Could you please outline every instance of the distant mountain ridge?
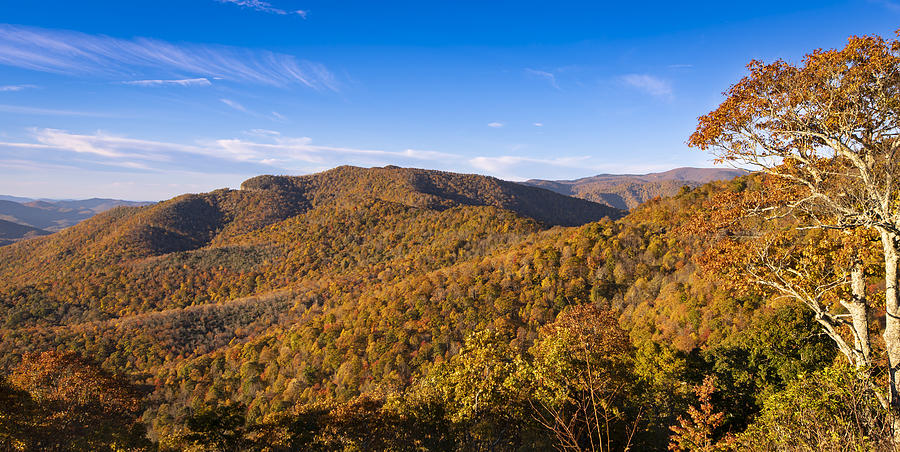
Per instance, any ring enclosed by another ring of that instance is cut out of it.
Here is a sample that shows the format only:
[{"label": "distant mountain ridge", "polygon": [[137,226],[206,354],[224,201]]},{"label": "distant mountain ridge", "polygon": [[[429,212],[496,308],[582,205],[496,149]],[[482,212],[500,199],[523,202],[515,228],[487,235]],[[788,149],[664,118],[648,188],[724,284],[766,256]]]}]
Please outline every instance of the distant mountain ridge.
[{"label": "distant mountain ridge", "polygon": [[37,200],[37,199],[32,198],[15,196],[7,195],[0,195],[0,200],[5,201],[11,201],[21,203],[29,202]]},{"label": "distant mountain ridge", "polygon": [[572,180],[546,180],[534,179],[523,182],[524,185],[544,188],[562,194],[592,201],[620,209],[631,209],[651,199],[661,196],[674,196],[684,185],[693,188],[716,180],[729,180],[748,174],[746,170],[726,168],[704,168],[682,167],[663,172],[640,175],[626,174],[621,175],[611,174],[604,174]]},{"label": "distant mountain ridge", "polygon": [[48,235],[52,233],[50,232],[36,228],[0,219],[0,246],[3,246],[11,244],[19,240]]},{"label": "distant mountain ridge", "polygon": [[60,200],[36,199],[2,195],[0,199],[0,219],[21,225],[48,231],[55,232],[78,223],[97,214],[118,206],[140,206],[150,204],[150,202],[120,200],[116,199],[95,198],[80,200]]}]

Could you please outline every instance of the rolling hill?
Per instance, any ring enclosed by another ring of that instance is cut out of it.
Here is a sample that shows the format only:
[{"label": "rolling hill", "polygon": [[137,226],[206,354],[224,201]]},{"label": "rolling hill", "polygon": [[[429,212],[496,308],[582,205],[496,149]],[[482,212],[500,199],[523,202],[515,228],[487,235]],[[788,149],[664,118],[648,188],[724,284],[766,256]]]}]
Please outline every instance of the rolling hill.
[{"label": "rolling hill", "polygon": [[[563,196],[548,190],[515,184],[490,177],[391,167],[373,168],[341,167],[308,176],[259,176],[243,182],[241,190],[219,190],[209,193],[184,195],[145,207],[117,207],[46,238],[0,250],[0,274],[10,283],[31,284],[46,282],[55,294],[51,304],[70,303],[69,309],[80,318],[117,316],[117,310],[128,306],[136,312],[152,306],[156,309],[215,299],[215,296],[175,295],[167,287],[181,279],[193,277],[188,268],[171,268],[161,264],[178,258],[178,253],[188,253],[192,260],[224,260],[237,263],[240,270],[256,268],[260,262],[274,263],[290,257],[291,242],[282,242],[292,234],[301,234],[302,241],[321,244],[317,253],[332,253],[336,256],[317,255],[312,261],[297,264],[292,271],[310,271],[330,265],[342,251],[333,248],[332,231],[344,231],[344,237],[367,236],[378,222],[365,223],[360,216],[391,217],[397,224],[387,223],[379,227],[392,228],[407,225],[401,237],[407,237],[410,230],[422,230],[422,237],[435,237],[460,231],[427,231],[426,217],[435,225],[493,214],[511,231],[531,231],[538,226],[575,225],[622,215],[619,210],[587,201]],[[145,307],[120,305],[87,295],[75,280],[100,268],[109,278],[113,272],[136,284],[123,292],[126,300],[140,300]],[[464,237],[453,248],[460,252],[479,243]],[[280,286],[264,286],[275,289],[304,275],[279,275]],[[300,231],[327,229],[324,236],[304,237]],[[129,263],[156,257],[166,257],[151,266]],[[62,320],[53,316],[28,319],[52,324]],[[164,278],[150,275],[161,268],[174,273]],[[239,293],[256,293],[255,281]],[[486,239],[497,235],[495,229],[481,233]],[[425,246],[420,237],[409,237],[418,246]],[[381,258],[397,251],[378,251]],[[49,272],[49,268],[67,269],[63,272]],[[333,224],[335,218],[343,218],[343,223]],[[357,223],[359,231],[347,229]],[[161,291],[148,299],[148,292]],[[231,284],[219,279],[215,284]],[[279,238],[272,244],[272,234]]]},{"label": "rolling hill", "polygon": [[4,220],[0,220],[0,246],[8,245],[19,240],[37,237],[51,234],[50,232],[35,228]]},{"label": "rolling hill", "polygon": [[459,205],[477,205],[492,206],[512,211],[548,225],[574,226],[608,217],[616,218],[622,215],[621,211],[599,204],[556,194],[548,190],[534,188],[486,176],[388,166],[383,168],[363,168],[343,166],[325,172],[307,176],[290,177],[284,176],[261,176],[247,180],[241,185],[241,189],[249,191],[268,190],[294,197],[310,207],[326,202],[362,196],[368,196],[412,206],[430,208],[439,210]]},{"label": "rolling hill", "polygon": [[152,204],[148,202],[142,202],[95,198],[83,200],[37,200],[6,196],[2,196],[0,200],[0,219],[7,221],[48,231],[55,232],[78,223],[97,214],[118,206],[139,206]]},{"label": "rolling hill", "polygon": [[664,172],[641,175],[621,175],[605,174],[573,180],[562,180],[556,181],[535,179],[524,182],[524,184],[548,189],[566,195],[584,199],[621,209],[632,209],[642,203],[659,196],[674,196],[684,185],[693,188],[717,180],[730,180],[748,173],[743,170],[724,168],[697,168],[683,167]]}]

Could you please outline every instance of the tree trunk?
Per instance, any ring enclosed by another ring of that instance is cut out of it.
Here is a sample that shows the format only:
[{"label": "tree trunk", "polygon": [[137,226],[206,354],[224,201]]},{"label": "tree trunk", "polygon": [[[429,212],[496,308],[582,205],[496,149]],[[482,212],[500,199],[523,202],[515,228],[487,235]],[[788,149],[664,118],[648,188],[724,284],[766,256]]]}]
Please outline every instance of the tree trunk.
[{"label": "tree trunk", "polygon": [[[854,337],[854,347],[852,360],[857,370],[858,375],[875,395],[882,407],[887,410],[892,410],[889,400],[885,398],[873,376],[873,371],[871,357],[871,339],[869,325],[869,316],[871,308],[866,297],[864,271],[862,263],[857,263],[851,273],[851,280],[852,300],[840,302],[847,310],[851,317],[851,327]],[[899,434],[900,429],[895,429]]]},{"label": "tree trunk", "polygon": [[897,234],[882,230],[881,235],[882,244],[884,249],[885,269],[885,327],[883,335],[887,354],[889,369],[889,397],[890,411],[893,418],[893,434],[895,445],[900,441],[900,384],[898,372],[900,368],[900,294],[898,294],[898,263],[900,263],[900,245]]},{"label": "tree trunk", "polygon": [[871,367],[871,341],[869,331],[869,313],[870,307],[865,292],[865,281],[863,268],[861,263],[857,263],[854,267],[851,273],[851,286],[853,298],[849,301],[841,301],[842,305],[846,308],[851,318],[851,325],[854,338],[853,363],[858,369]]}]

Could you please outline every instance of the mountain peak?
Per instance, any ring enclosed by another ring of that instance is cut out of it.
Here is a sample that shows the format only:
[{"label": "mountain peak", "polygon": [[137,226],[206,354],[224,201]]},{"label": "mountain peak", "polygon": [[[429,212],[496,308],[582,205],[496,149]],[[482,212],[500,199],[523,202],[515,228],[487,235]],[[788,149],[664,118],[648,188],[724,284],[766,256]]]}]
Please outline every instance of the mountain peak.
[{"label": "mountain peak", "polygon": [[300,176],[282,176],[264,175],[249,179],[241,184],[241,191],[273,190],[301,198],[304,203],[314,206],[326,202],[344,201],[361,197],[371,197],[418,207],[442,209],[460,205],[477,205],[492,206],[510,210],[548,225],[574,226],[597,220],[606,216],[617,217],[621,215],[619,211],[596,203],[560,195],[544,189],[529,187],[488,176],[411,168],[404,168],[391,165],[384,167],[363,168],[352,166],[342,166],[319,173]]},{"label": "mountain peak", "polygon": [[648,200],[660,196],[673,196],[684,186],[695,187],[717,180],[729,180],[749,173],[745,170],[729,168],[707,168],[681,167],[662,172],[643,174],[603,174],[571,180],[546,180],[532,179],[522,183],[526,185],[545,188],[564,195],[577,197],[621,209],[631,209]]}]

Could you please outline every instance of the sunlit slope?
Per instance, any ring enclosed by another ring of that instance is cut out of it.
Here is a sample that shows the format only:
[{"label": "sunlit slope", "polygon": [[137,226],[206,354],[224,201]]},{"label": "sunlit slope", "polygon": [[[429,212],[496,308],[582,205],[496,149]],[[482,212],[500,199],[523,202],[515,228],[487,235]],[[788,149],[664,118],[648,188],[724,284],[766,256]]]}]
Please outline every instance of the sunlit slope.
[{"label": "sunlit slope", "polygon": [[622,215],[621,211],[604,205],[560,195],[551,191],[526,186],[486,176],[396,167],[373,168],[369,169],[349,166],[343,166],[325,172],[307,176],[292,177],[280,176],[261,176],[247,180],[241,186],[242,190],[271,191],[298,196],[311,205],[335,202],[341,202],[361,196],[370,196],[407,205],[435,209],[441,209],[459,205],[475,205],[492,206],[512,211],[547,225],[577,226],[606,217],[618,218]]},{"label": "sunlit slope", "polygon": [[509,334],[515,347],[528,348],[540,330],[568,305],[591,302],[617,309],[636,342],[663,341],[685,351],[722,341],[755,316],[758,304],[737,302],[693,266],[692,257],[706,246],[704,239],[680,231],[717,191],[743,189],[742,182],[717,183],[644,204],[618,221],[608,218],[571,228],[546,228],[546,224],[492,204],[513,206],[516,197],[492,179],[390,168],[371,170],[347,167],[311,176],[253,178],[242,189],[183,196],[153,206],[115,209],[55,235],[2,248],[0,303],[3,367],[15,364],[23,352],[53,349],[76,350],[153,387],[154,406],[144,416],[160,433],[183,420],[194,405],[208,399],[246,404],[256,420],[296,404],[330,398],[345,400],[363,392],[401,390],[436,363],[456,354],[468,333],[488,328]]},{"label": "sunlit slope", "polygon": [[446,264],[467,255],[478,254],[549,223],[555,210],[566,210],[568,221],[618,213],[605,207],[542,190],[525,188],[486,177],[393,168],[367,169],[344,167],[320,174],[293,178],[265,176],[249,180],[241,190],[218,190],[210,193],[185,195],[147,207],[119,207],[52,236],[0,249],[0,271],[8,324],[26,323],[51,324],[112,318],[137,313],[227,300],[286,287],[311,275],[356,274],[363,267],[403,256],[416,271]]}]

